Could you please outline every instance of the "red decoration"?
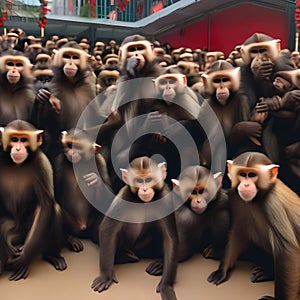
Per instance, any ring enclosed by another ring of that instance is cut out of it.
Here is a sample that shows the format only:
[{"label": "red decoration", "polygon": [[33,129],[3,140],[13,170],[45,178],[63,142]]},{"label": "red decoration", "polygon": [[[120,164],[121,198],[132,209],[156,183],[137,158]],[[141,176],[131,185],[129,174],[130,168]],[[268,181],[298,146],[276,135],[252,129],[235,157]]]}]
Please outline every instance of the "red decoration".
[{"label": "red decoration", "polygon": [[120,10],[124,10],[125,11],[127,6],[129,2],[128,0],[118,0],[118,7]]},{"label": "red decoration", "polygon": [[40,10],[39,19],[39,27],[41,28],[45,28],[47,21],[47,20],[46,16],[50,10],[50,8],[48,6],[48,0],[40,0],[41,6],[40,4],[39,12]]}]

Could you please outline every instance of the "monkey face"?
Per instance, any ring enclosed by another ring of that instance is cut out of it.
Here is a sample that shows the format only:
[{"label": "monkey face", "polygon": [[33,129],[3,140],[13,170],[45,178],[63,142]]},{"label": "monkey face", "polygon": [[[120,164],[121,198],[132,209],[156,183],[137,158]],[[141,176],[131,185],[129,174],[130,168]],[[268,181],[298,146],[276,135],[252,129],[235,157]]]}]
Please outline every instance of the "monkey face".
[{"label": "monkey face", "polygon": [[65,155],[69,162],[73,163],[77,163],[81,161],[83,154],[83,150],[81,146],[75,143],[70,142],[65,145],[65,149],[64,151]]},{"label": "monkey face", "polygon": [[27,135],[23,134],[15,134],[10,137],[10,141],[9,146],[10,144],[11,150],[10,155],[14,163],[19,164],[23,163],[27,158],[28,156],[28,152],[27,148],[29,145],[29,140]]},{"label": "monkey face", "polygon": [[225,106],[230,95],[230,91],[232,88],[232,84],[230,78],[226,76],[216,76],[212,81],[213,88],[215,89],[216,97],[219,103]]},{"label": "monkey face", "polygon": [[252,169],[248,168],[244,170],[242,169],[238,172],[237,177],[240,183],[237,188],[238,192],[238,193],[243,200],[247,202],[253,200],[256,195],[258,190],[257,191],[256,182],[258,177],[255,169],[251,170]]},{"label": "monkey face", "polygon": [[149,202],[153,199],[155,192],[153,188],[154,185],[155,187],[155,181],[151,174],[143,174],[140,176],[138,176],[133,179],[133,184],[138,190],[138,192],[137,193],[139,198],[144,202]]},{"label": "monkey face", "polygon": [[186,85],[187,79],[186,81],[186,76],[182,74],[163,74],[158,77],[155,81],[155,87],[157,92],[162,98],[168,102],[172,102],[174,100],[175,96],[183,92]]},{"label": "monkey face", "polygon": [[16,60],[7,60],[5,64],[5,66],[7,73],[7,79],[11,84],[15,84],[20,80],[21,76],[22,73],[24,69],[24,65],[22,61]]},{"label": "monkey face", "polygon": [[77,53],[65,52],[63,55],[63,61],[64,65],[63,70],[66,76],[71,78],[75,76],[76,76],[78,69],[79,64],[80,66],[80,57]]}]

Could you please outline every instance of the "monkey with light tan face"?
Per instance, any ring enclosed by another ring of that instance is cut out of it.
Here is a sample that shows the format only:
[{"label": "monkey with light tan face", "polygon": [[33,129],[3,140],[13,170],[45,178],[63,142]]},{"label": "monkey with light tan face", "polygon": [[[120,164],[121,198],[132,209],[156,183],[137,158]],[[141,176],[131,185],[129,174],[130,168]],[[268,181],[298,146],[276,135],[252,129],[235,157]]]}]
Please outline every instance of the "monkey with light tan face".
[{"label": "monkey with light tan face", "polygon": [[3,54],[0,59],[0,92],[1,96],[0,103],[0,125],[4,126],[13,120],[18,119],[29,121],[31,120],[31,116],[33,105],[35,98],[35,92],[33,86],[33,78],[31,74],[31,68],[32,66],[29,60],[20,52],[12,50]]},{"label": "monkey with light tan face", "polygon": [[[173,212],[161,217],[154,217],[160,215],[157,210],[151,214],[151,209],[152,205],[161,203],[162,208],[171,204],[166,197],[170,193],[169,189],[164,181],[166,177],[166,167],[164,163],[157,163],[148,157],[139,157],[132,161],[127,169],[122,169],[122,177],[126,185],[120,190],[99,227],[100,255],[100,272],[93,282],[92,287],[93,291],[101,292],[109,288],[113,282],[118,282],[114,273],[114,265],[115,259],[120,262],[131,262],[138,261],[139,257],[153,257],[158,254],[156,250],[164,248],[163,253],[165,266],[163,272],[161,280],[157,287],[156,291],[160,293],[162,300],[177,300],[173,287],[177,268],[176,254],[177,244],[177,234],[174,216]],[[151,216],[151,222],[147,220],[148,212]],[[155,246],[158,241],[160,246]]]},{"label": "monkey with light tan face", "polygon": [[274,288],[275,297],[264,296],[259,299],[264,300],[268,300],[272,299],[281,300],[295,300],[299,298],[299,284],[300,276],[299,261],[300,251],[299,247],[300,235],[298,223],[300,215],[300,206],[299,197],[281,181],[277,178],[279,166],[273,163],[268,157],[261,153],[257,152],[246,152],[228,162],[229,176],[232,184],[232,188],[229,194],[230,207],[232,216],[232,226],[226,251],[225,259],[220,264],[219,269],[211,273],[207,280],[217,285],[225,281],[229,278],[229,273],[232,269],[239,255],[245,251],[251,242],[257,245],[263,249],[273,257],[274,262],[275,290]]},{"label": "monkey with light tan face", "polygon": [[29,123],[21,120],[16,120],[11,122],[5,127],[1,127],[2,145],[3,148],[0,154],[0,160],[1,168],[0,172],[1,178],[6,178],[0,182],[0,204],[1,208],[0,219],[0,237],[1,241],[0,256],[0,273],[6,268],[12,271],[9,280],[15,280],[25,279],[29,273],[29,268],[33,260],[42,254],[44,259],[54,265],[55,269],[62,271],[67,267],[65,260],[60,254],[62,244],[61,219],[60,208],[56,202],[54,197],[53,176],[53,171],[49,161],[39,148],[42,142],[42,130],[38,130]]}]

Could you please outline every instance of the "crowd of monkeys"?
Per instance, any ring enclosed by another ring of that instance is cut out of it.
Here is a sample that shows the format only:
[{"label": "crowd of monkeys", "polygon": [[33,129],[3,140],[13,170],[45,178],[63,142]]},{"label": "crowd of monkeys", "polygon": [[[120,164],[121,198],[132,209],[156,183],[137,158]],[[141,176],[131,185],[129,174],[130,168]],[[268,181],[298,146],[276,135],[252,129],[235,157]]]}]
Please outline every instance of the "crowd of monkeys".
[{"label": "crowd of monkeys", "polygon": [[1,37],[0,76],[0,126],[1,138],[0,163],[0,273],[10,272],[9,280],[19,280],[28,276],[30,264],[39,254],[61,272],[68,266],[60,251],[65,246],[76,252],[83,251],[82,238],[90,239],[99,245],[99,274],[92,283],[92,289],[100,293],[117,280],[114,270],[114,263],[136,262],[141,258],[157,259],[145,269],[150,275],[162,275],[157,290],[163,300],[176,300],[174,284],[178,262],[186,260],[196,253],[220,260],[219,268],[208,276],[208,281],[218,285],[228,279],[237,259],[248,259],[258,266],[252,273],[252,282],[274,279],[276,297],[262,296],[263,300],[298,300],[300,292],[300,73],[299,53],[280,48],[280,40],[262,33],[255,33],[234,49],[227,59],[221,51],[192,50],[188,48],[173,49],[170,45],[150,41],[138,34],[126,37],[119,45],[113,40],[108,43],[96,42],[93,49],[87,39],[75,40],[54,36],[43,41],[32,36],[27,36],[20,28],[12,28],[7,35]]}]

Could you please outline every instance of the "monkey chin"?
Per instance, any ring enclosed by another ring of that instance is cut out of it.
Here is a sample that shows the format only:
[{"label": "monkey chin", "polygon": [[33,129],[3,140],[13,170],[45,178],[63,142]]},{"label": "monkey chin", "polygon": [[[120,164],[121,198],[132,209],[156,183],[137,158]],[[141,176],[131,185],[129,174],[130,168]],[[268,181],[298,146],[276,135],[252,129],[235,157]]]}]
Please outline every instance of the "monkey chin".
[{"label": "monkey chin", "polygon": [[242,200],[246,202],[248,202],[252,201],[255,197],[257,193],[257,191],[253,190],[248,190],[246,191],[242,190],[238,190],[238,193]]},{"label": "monkey chin", "polygon": [[146,203],[150,202],[153,198],[154,197],[154,193],[138,193],[138,197],[141,198],[139,199]]},{"label": "monkey chin", "polygon": [[27,153],[11,153],[11,158],[15,164],[20,164],[22,163],[27,159],[28,155]]}]

